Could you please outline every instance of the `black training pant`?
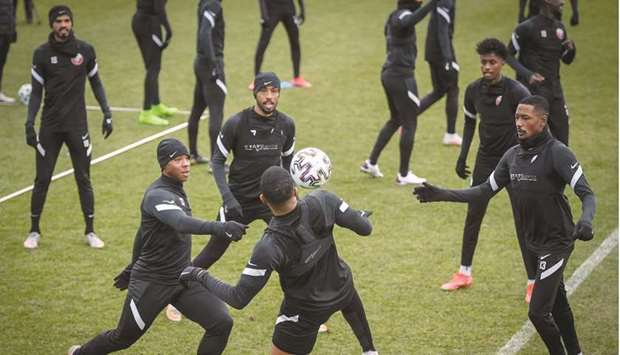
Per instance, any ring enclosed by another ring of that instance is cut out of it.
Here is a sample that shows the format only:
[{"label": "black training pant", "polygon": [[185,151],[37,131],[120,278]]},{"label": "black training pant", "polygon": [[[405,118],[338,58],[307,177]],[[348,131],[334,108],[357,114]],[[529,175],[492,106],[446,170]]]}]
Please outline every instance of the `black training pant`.
[{"label": "black training pant", "polygon": [[256,75],[260,71],[266,49],[270,41],[272,34],[279,22],[282,22],[284,26],[288,36],[290,46],[294,77],[298,77],[300,74],[300,68],[301,54],[299,36],[299,28],[295,21],[295,14],[289,11],[278,11],[274,8],[273,12],[270,12],[268,20],[261,25],[261,32],[258,43],[255,56],[255,65],[254,67]]},{"label": "black training pant", "polygon": [[432,105],[446,95],[446,102],[445,109],[447,124],[446,133],[455,133],[455,127],[458,110],[458,97],[459,93],[458,80],[458,70],[454,71],[446,71],[444,65],[446,64],[434,63],[429,63],[433,88],[433,90],[427,95],[421,99],[418,114],[421,114]]},{"label": "black training pant", "polygon": [[94,195],[90,179],[90,165],[92,153],[92,145],[87,128],[65,132],[55,132],[42,126],[39,131],[38,142],[36,149],[36,175],[31,200],[31,214],[34,220],[40,218],[57,159],[63,143],[67,145],[71,158],[79,194],[82,211],[87,225],[87,233],[92,231],[92,221],[94,217]]},{"label": "black training pant", "polygon": [[159,20],[156,16],[152,16],[136,13],[132,19],[132,29],[140,50],[146,70],[146,74],[144,84],[144,94],[143,109],[148,110],[154,105],[160,104],[158,78],[161,67],[162,49],[163,42],[161,29],[159,24]]},{"label": "black training pant", "polygon": [[563,279],[563,272],[573,248],[565,251],[544,254],[538,256],[538,267],[528,315],[551,355],[562,354],[579,354],[581,350],[576,333],[573,315],[568,300]]},{"label": "black training pant", "polygon": [[[472,202],[468,203],[467,215],[463,232],[463,240],[461,256],[461,265],[466,266],[471,266],[473,262],[473,258],[479,236],[480,228],[488,206],[489,201]],[[494,170],[501,157],[490,157],[479,153],[477,156],[472,176],[472,186],[476,186],[485,182]],[[526,248],[523,233],[519,233],[520,225],[516,220],[517,216],[516,212],[513,208],[513,216],[515,219],[515,227],[517,231],[517,236],[528,279],[533,280],[536,274],[537,259],[535,255]]]},{"label": "black training pant", "polygon": [[[244,215],[240,216],[231,213],[231,211],[226,211],[224,207],[220,207],[216,220],[221,222],[230,221],[234,221],[248,225],[252,222],[259,219],[268,224],[273,216],[269,208],[257,198],[251,201],[239,200]],[[212,236],[207,244],[199,254],[193,261],[192,264],[206,269],[210,268],[225,252],[231,243],[231,240],[223,237]]]},{"label": "black training pant", "polygon": [[323,310],[315,310],[311,312],[299,308],[285,298],[282,303],[276,322],[272,338],[273,344],[281,350],[293,354],[310,354],[315,344],[320,325],[328,321],[331,316],[336,312],[341,311],[344,317],[349,324],[360,344],[364,352],[375,350],[369,325],[367,320],[362,302],[356,290],[354,289],[349,301],[343,306],[339,306],[330,308]]},{"label": "black training pant", "polygon": [[0,35],[0,92],[2,88],[3,71],[11,44],[11,37],[7,35]]},{"label": "black training pant", "polygon": [[197,156],[197,138],[200,118],[206,108],[209,108],[209,124],[210,156],[217,149],[216,144],[217,138],[222,125],[224,104],[227,91],[222,61],[218,61],[216,69],[220,76],[217,81],[211,79],[211,72],[213,68],[196,59],[194,62],[194,71],[196,78],[193,103],[190,115],[188,121],[189,148],[192,155]]},{"label": "black training pant", "polygon": [[105,331],[82,346],[75,355],[95,355],[104,354],[128,348],[134,343],[146,332],[160,312],[170,303],[189,319],[199,324],[206,331],[198,347],[197,354],[206,355],[221,354],[226,346],[233,325],[233,321],[229,314],[226,306],[221,300],[197,283],[190,282],[187,288],[181,285],[175,286],[163,285],[141,280],[136,280],[132,278],[130,282],[127,295],[118,324],[116,329]]},{"label": "black training pant", "polygon": [[400,164],[399,171],[401,176],[406,176],[409,170],[409,164],[414,144],[414,140],[417,124],[418,107],[420,103],[418,98],[417,85],[413,74],[392,73],[388,71],[383,71],[381,77],[382,84],[386,95],[390,112],[390,117],[381,130],[374,145],[369,158],[372,165],[376,164],[382,151],[398,128],[401,127],[401,133],[399,146],[400,152]]}]

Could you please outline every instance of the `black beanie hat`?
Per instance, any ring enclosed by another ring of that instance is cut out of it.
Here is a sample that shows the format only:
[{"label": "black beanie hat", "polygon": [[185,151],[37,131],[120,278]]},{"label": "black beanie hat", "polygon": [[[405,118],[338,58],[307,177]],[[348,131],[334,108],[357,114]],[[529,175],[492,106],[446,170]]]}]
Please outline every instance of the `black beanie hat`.
[{"label": "black beanie hat", "polygon": [[254,83],[254,95],[263,88],[267,86],[272,86],[278,89],[281,89],[280,80],[275,73],[271,72],[260,72],[255,76]]},{"label": "black beanie hat", "polygon": [[174,138],[168,138],[163,140],[158,144],[157,151],[157,157],[161,170],[172,160],[176,158],[181,155],[185,155],[189,157],[190,154],[184,144],[178,140]]},{"label": "black beanie hat", "polygon": [[73,15],[71,10],[68,6],[64,5],[56,5],[49,10],[48,16],[49,22],[49,26],[52,27],[52,25],[58,16],[67,15],[71,20],[73,23]]}]

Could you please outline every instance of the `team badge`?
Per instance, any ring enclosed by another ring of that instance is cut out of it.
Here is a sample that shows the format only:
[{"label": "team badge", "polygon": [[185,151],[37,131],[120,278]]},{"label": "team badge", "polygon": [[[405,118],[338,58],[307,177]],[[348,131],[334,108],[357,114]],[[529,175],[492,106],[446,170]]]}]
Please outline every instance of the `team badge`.
[{"label": "team badge", "polygon": [[502,95],[501,95],[497,97],[495,101],[497,107],[498,106],[501,104],[503,96],[502,98]]},{"label": "team badge", "polygon": [[545,30],[541,30],[540,33],[541,37],[543,38],[547,38],[547,31]]},{"label": "team badge", "polygon": [[76,57],[71,58],[71,62],[76,66],[78,66],[82,64],[84,60],[83,56],[79,53],[75,56]]},{"label": "team badge", "polygon": [[556,30],[556,34],[558,38],[558,39],[563,40],[564,40],[565,34],[563,29],[561,28],[557,28]]},{"label": "team badge", "polygon": [[50,59],[51,64],[56,64],[58,63],[58,59],[57,56],[52,56]]}]

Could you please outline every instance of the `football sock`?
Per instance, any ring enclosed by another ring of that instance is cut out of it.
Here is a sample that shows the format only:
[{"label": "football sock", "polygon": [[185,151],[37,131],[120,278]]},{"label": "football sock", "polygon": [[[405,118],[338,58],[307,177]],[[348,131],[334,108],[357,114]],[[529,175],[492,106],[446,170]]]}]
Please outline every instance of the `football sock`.
[{"label": "football sock", "polygon": [[461,265],[459,271],[459,273],[469,276],[473,275],[472,274],[472,266],[467,266]]}]

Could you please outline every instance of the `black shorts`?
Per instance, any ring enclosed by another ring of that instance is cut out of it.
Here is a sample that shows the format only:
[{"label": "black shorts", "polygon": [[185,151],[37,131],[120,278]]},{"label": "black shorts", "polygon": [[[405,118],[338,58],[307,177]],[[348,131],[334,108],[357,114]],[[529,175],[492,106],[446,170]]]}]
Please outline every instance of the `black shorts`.
[{"label": "black shorts", "polygon": [[217,218],[220,222],[231,221],[235,221],[246,225],[258,219],[264,220],[267,225],[273,216],[270,209],[258,199],[251,201],[239,201],[241,205],[243,213],[243,216],[237,216],[229,211],[225,211],[223,206],[219,209]]},{"label": "black shorts", "polygon": [[310,312],[301,310],[293,305],[287,303],[285,298],[282,304],[277,318],[272,338],[273,344],[280,349],[291,354],[310,354],[316,341],[320,325],[328,321],[332,314],[340,311],[341,307],[334,308],[321,311],[314,311]]}]

